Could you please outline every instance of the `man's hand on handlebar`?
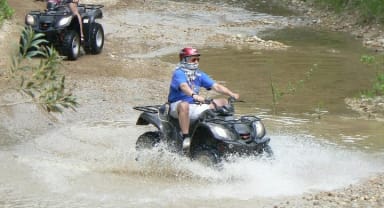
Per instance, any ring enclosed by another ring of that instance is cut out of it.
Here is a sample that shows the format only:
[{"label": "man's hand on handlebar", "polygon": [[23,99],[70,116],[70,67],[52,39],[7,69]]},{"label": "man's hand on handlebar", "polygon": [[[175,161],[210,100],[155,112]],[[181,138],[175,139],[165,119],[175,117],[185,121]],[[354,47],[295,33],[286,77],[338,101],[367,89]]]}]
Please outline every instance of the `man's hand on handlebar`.
[{"label": "man's hand on handlebar", "polygon": [[239,95],[238,93],[231,93],[230,97],[235,98],[233,99],[238,100],[240,96]]},{"label": "man's hand on handlebar", "polygon": [[201,104],[205,103],[205,98],[204,97],[197,94],[196,93],[193,97],[194,101]]}]

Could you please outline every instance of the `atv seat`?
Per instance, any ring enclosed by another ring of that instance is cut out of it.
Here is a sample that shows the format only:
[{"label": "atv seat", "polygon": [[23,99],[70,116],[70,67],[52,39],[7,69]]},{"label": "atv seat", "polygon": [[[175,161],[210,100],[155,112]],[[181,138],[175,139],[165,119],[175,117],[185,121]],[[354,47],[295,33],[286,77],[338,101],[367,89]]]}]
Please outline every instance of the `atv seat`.
[{"label": "atv seat", "polygon": [[52,2],[47,2],[47,10],[50,10],[48,11],[53,10],[54,10],[56,6],[56,4]]},{"label": "atv seat", "polygon": [[51,11],[56,9],[56,7],[57,7],[61,4],[61,0],[48,0],[47,3],[47,10]]}]

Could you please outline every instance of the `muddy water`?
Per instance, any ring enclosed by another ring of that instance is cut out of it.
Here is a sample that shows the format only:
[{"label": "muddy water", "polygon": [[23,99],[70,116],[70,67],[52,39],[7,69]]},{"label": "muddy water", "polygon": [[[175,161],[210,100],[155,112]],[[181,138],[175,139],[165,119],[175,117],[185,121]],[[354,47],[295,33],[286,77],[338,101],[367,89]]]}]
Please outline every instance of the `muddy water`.
[{"label": "muddy water", "polygon": [[[135,127],[136,112],[114,108],[131,117],[109,115],[104,120],[101,112],[92,112],[104,107],[106,101],[115,99],[101,94],[99,88],[91,86],[83,87],[80,95],[92,97],[88,103],[90,110],[81,108],[79,114],[89,111],[92,119],[78,119],[38,136],[24,139],[21,144],[2,147],[0,154],[0,205],[4,207],[259,207],[272,207],[288,197],[299,197],[308,192],[331,190],[344,187],[384,170],[383,148],[381,123],[357,119],[354,113],[344,107],[343,98],[358,92],[358,85],[367,86],[364,81],[371,78],[369,72],[356,76],[349,75],[359,73],[358,57],[362,50],[357,42],[341,34],[323,33],[297,29],[266,33],[264,37],[269,37],[293,46],[286,51],[258,51],[246,47],[232,48],[204,48],[201,65],[215,79],[224,83],[240,93],[245,103],[238,103],[239,113],[251,113],[263,116],[272,139],[271,145],[277,158],[273,161],[250,158],[234,158],[234,162],[225,163],[222,171],[213,170],[161,149],[142,153],[139,162],[135,160],[139,154],[134,149],[136,137],[149,129]],[[278,105],[276,117],[271,112],[270,76],[279,88],[283,89],[289,81],[294,82],[301,79],[314,63],[318,66],[311,79],[292,96],[283,97]],[[139,17],[146,24],[159,21],[164,25],[175,24],[168,32],[175,33],[180,32],[174,28],[185,27],[182,14],[172,11],[167,13],[131,11],[125,17],[133,19]],[[106,24],[107,37],[125,36],[124,29],[134,33],[133,37],[127,38],[127,42],[140,38],[140,30],[130,29],[135,27],[120,28],[111,21]],[[162,50],[157,50],[152,54],[145,52],[127,53],[126,58],[141,58],[165,55],[163,51],[174,51],[171,46]],[[203,30],[212,29],[219,19],[211,18],[211,22],[206,23],[208,13],[196,13],[193,17],[201,19]],[[238,9],[228,9],[229,14],[226,21],[240,21],[244,18],[254,18],[252,14],[238,15]],[[125,83],[133,81],[121,78],[104,84],[122,91],[130,86]],[[325,113],[319,120],[313,109],[318,103],[322,103]],[[174,58],[164,57],[165,61],[175,62]],[[253,29],[245,28],[245,32],[256,33]],[[173,45],[178,41],[170,40],[166,44]],[[120,33],[113,36],[115,29],[121,29]],[[127,96],[115,100],[117,104]],[[138,95],[144,89],[137,87]],[[228,32],[236,34],[236,28]],[[116,14],[116,20],[122,14]],[[84,81],[78,84],[88,84]],[[281,18],[273,16],[275,20]],[[98,101],[101,96],[103,102]]]},{"label": "muddy water", "polygon": [[[300,125],[299,129],[311,134],[312,133],[330,142],[334,142],[354,148],[379,151],[384,148],[382,140],[384,133],[381,122],[355,119],[360,117],[345,105],[344,98],[358,96],[361,91],[369,89],[374,78],[375,71],[367,67],[360,62],[361,55],[372,53],[361,47],[360,43],[347,34],[312,30],[304,28],[294,28],[265,33],[263,38],[277,40],[291,46],[288,50],[276,51],[256,51],[246,48],[207,49],[201,59],[201,67],[207,71],[215,79],[223,82],[240,93],[242,99],[246,102],[237,104],[238,113],[252,113],[264,115],[267,120],[278,120],[278,124],[271,125],[279,130],[290,130],[284,123]],[[274,106],[272,91],[272,82],[276,90],[287,93],[279,98]],[[274,107],[276,115],[285,116],[277,119],[271,117]],[[299,122],[295,122],[295,118],[303,119]],[[292,88],[296,89],[292,93],[288,90]]]},{"label": "muddy water", "polygon": [[[241,94],[241,99],[246,102],[236,104],[238,113],[249,113],[259,115],[265,118],[267,123],[271,121],[272,130],[311,134],[328,142],[359,149],[370,151],[381,151],[384,147],[382,139],[384,135],[384,129],[381,122],[369,120],[358,120],[359,115],[349,109],[344,102],[344,98],[358,96],[360,92],[370,88],[376,71],[360,63],[360,55],[372,53],[366,49],[362,47],[360,43],[347,34],[324,31],[318,31],[305,28],[295,28],[266,32],[261,35],[265,39],[277,40],[291,46],[287,50],[267,51],[256,51],[246,47],[235,48],[231,47],[220,49],[214,48],[202,50],[202,55],[200,66],[216,80],[225,84]],[[287,93],[280,97],[274,105],[271,83],[278,91]],[[166,61],[177,61],[171,57],[166,57]],[[295,91],[289,91],[292,87]],[[277,114],[277,118],[272,115]]]},{"label": "muddy water", "polygon": [[[351,112],[346,109],[343,98],[357,96],[360,91],[369,88],[375,72],[368,69],[360,63],[360,56],[369,52],[361,48],[360,44],[347,35],[312,31],[305,29],[296,28],[279,31],[274,36],[269,35],[265,38],[278,40],[292,46],[286,50],[270,51],[257,51],[246,48],[235,49],[231,48],[206,50],[202,58],[201,67],[211,74],[216,79],[226,81],[231,87],[241,92],[243,99],[248,102],[244,106],[257,104],[260,108],[273,108],[271,83],[281,92],[289,92],[290,86],[296,90],[290,94],[280,97],[276,106],[278,112],[305,113],[313,112],[319,106],[333,114],[350,114]],[[306,74],[313,70],[309,80]]]}]

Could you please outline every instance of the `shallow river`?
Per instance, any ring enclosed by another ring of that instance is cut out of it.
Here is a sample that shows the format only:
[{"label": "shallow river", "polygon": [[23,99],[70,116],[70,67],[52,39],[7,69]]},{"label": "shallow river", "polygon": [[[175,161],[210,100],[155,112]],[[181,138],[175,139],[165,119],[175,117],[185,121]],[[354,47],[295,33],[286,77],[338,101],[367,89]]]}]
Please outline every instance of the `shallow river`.
[{"label": "shallow river", "polygon": [[[275,160],[258,160],[254,158],[237,158],[236,162],[224,164],[223,170],[218,171],[207,168],[174,154],[164,151],[153,151],[142,153],[140,162],[136,162],[137,153],[134,148],[135,140],[146,128],[135,126],[135,117],[121,121],[86,121],[65,126],[15,146],[3,147],[0,156],[1,169],[0,176],[0,206],[5,207],[186,207],[254,207],[265,205],[272,205],[285,197],[298,196],[309,192],[339,189],[384,170],[383,143],[384,129],[379,122],[357,119],[357,115],[346,108],[343,99],[357,95],[360,90],[370,87],[369,81],[373,76],[373,72],[364,70],[359,62],[360,55],[366,52],[357,41],[344,34],[314,31],[296,28],[262,33],[265,38],[277,40],[293,47],[283,51],[255,51],[249,48],[202,48],[201,67],[216,80],[221,81],[235,91],[239,92],[244,102],[236,105],[239,114],[256,114],[263,118],[269,135],[272,139],[271,146],[275,153]],[[314,68],[311,77],[291,95],[282,96],[276,107],[276,114],[273,113],[271,81],[281,90],[286,89],[289,82],[294,83],[305,78],[305,73]],[[162,59],[174,63],[174,59],[166,56]]]},{"label": "shallow river", "polygon": [[[352,146],[358,149],[369,149],[373,151],[383,150],[384,146],[382,138],[384,134],[384,129],[381,122],[357,119],[359,115],[349,109],[344,100],[345,98],[358,96],[360,92],[371,87],[375,71],[364,66],[360,61],[360,56],[370,52],[363,49],[360,44],[346,34],[320,31],[313,31],[302,28],[280,30],[272,36],[269,32],[267,37],[286,43],[292,47],[284,51],[272,51],[256,52],[246,49],[238,50],[229,48],[225,50],[208,49],[202,58],[201,65],[217,80],[225,80],[227,85],[240,92],[244,103],[238,103],[237,108],[241,113],[255,113],[263,117],[268,121],[272,120],[277,123],[271,125],[282,131],[289,131],[291,125],[296,126],[308,133],[315,135],[331,142],[343,143],[340,145]],[[274,106],[271,83],[280,91],[288,92],[290,86],[296,90],[281,96]],[[269,116],[274,114],[281,116],[278,118]],[[292,133],[301,131],[296,129]],[[287,128],[284,123],[289,124]]]}]

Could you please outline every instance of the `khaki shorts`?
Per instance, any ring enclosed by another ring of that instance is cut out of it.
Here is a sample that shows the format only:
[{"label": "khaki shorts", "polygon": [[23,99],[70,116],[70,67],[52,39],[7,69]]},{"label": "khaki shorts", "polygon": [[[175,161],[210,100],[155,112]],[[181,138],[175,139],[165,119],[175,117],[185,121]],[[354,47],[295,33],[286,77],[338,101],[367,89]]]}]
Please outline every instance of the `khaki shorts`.
[{"label": "khaki shorts", "polygon": [[[199,117],[201,113],[210,108],[209,104],[189,104],[189,116],[191,120],[195,120]],[[177,105],[183,101],[178,101],[170,104],[170,115],[175,118],[178,118],[177,107]]]}]

